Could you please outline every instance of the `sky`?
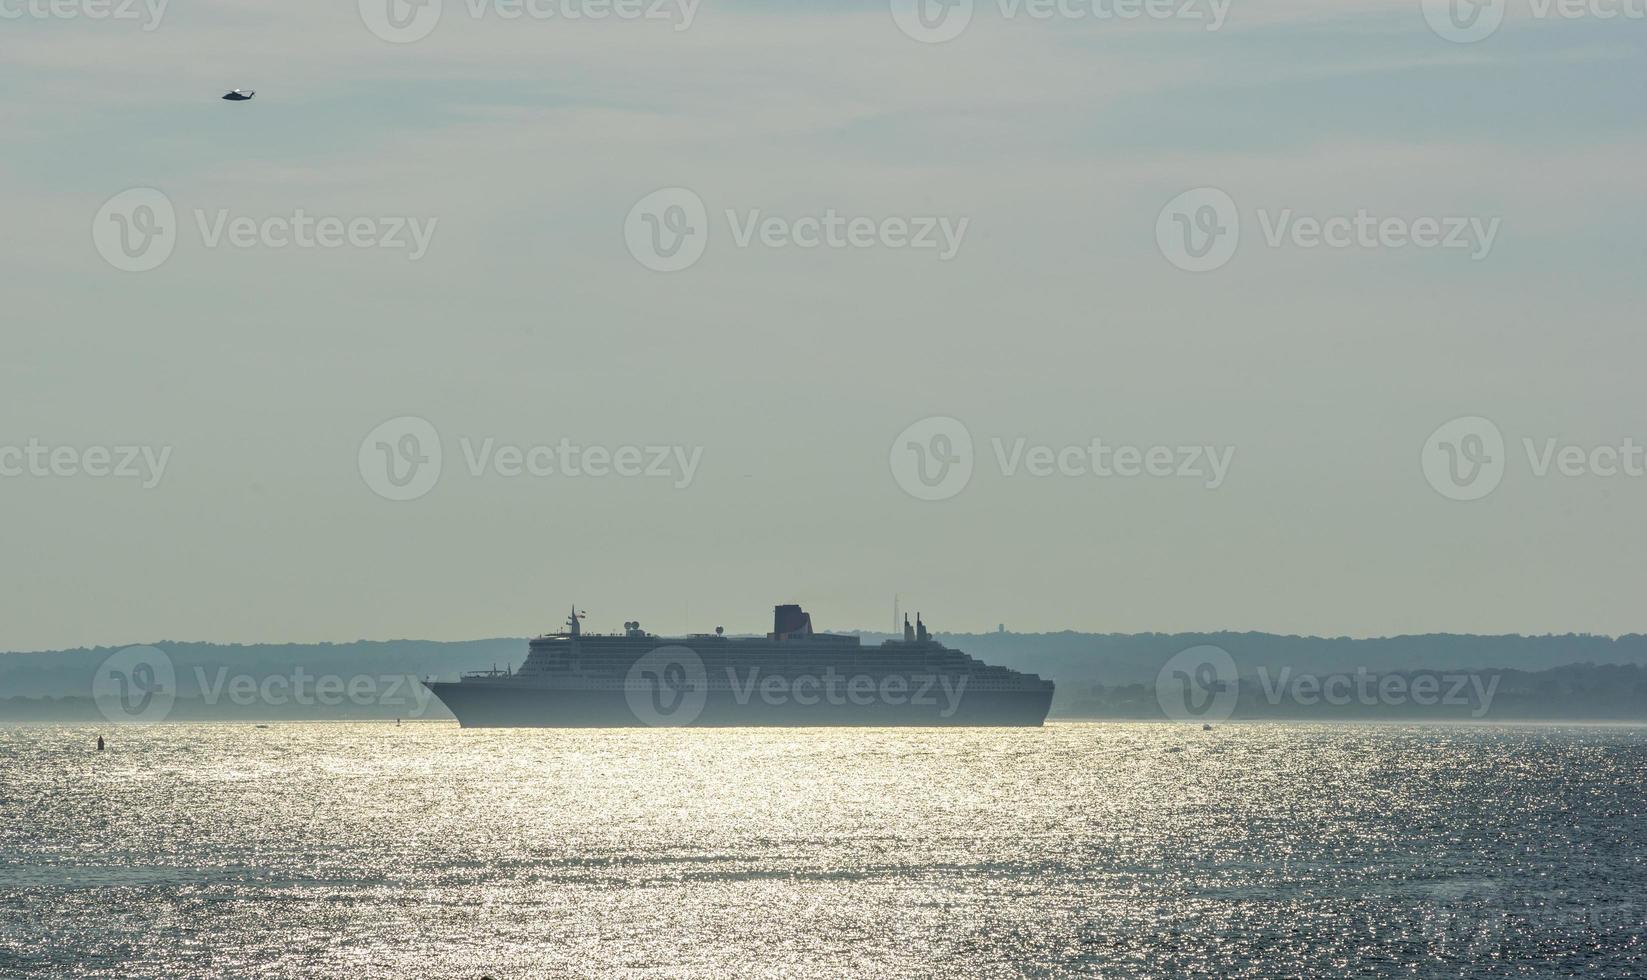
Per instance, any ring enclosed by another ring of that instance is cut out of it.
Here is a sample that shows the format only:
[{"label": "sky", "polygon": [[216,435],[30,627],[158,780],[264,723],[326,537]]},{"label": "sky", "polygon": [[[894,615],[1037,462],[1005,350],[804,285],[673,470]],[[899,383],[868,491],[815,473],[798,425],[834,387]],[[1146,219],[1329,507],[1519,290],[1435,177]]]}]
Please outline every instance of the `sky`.
[{"label": "sky", "polygon": [[289,0],[0,0],[0,185],[8,233],[0,237],[0,650],[187,640],[269,642],[522,635],[555,629],[575,602],[593,629],[764,631],[774,602],[802,601],[820,629],[890,628],[894,598],[941,631],[1269,631],[1312,635],[1647,631],[1646,403],[1643,399],[1643,5],[1301,0],[959,0],[951,6],[654,0]]}]

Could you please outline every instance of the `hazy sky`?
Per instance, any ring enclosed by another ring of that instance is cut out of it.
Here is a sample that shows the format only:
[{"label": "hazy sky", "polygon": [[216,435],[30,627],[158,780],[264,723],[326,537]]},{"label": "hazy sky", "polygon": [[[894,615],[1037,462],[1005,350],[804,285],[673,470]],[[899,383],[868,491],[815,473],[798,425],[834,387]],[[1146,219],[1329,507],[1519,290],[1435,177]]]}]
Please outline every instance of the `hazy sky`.
[{"label": "hazy sky", "polygon": [[[1362,635],[1423,631],[1624,632],[1647,630],[1647,480],[1592,449],[1647,443],[1642,63],[1647,25],[1627,1],[1568,17],[1519,5],[1489,37],[1457,44],[1419,0],[1243,0],[1190,3],[1188,19],[1122,18],[1112,0],[1051,6],[991,0],[913,20],[880,4],[724,3],[647,0],[631,18],[596,0],[453,0],[397,14],[421,39],[391,44],[374,3],[175,1],[94,21],[95,0],[0,0],[0,164],[6,221],[0,372],[0,650],[191,639],[252,642],[512,635],[554,628],[576,600],[600,629],[634,618],[657,630],[764,630],[773,601],[804,601],[821,628],[887,628],[895,591],[939,629],[1245,630]],[[245,104],[217,99],[237,85],[259,93]]]}]

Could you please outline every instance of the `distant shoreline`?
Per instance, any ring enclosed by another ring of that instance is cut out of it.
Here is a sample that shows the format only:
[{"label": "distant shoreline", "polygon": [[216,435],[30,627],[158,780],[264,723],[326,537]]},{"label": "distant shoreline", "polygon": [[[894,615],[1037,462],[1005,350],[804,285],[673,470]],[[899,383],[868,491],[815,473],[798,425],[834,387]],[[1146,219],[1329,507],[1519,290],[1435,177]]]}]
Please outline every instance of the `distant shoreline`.
[{"label": "distant shoreline", "polygon": [[[1611,726],[1647,726],[1647,704],[1634,711],[1551,713],[1534,705],[1518,705],[1511,703],[1483,717],[1472,717],[1466,712],[1413,708],[1401,711],[1352,711],[1339,706],[1320,706],[1313,710],[1238,713],[1226,719],[1214,720],[1214,725],[1286,723],[1340,723],[1482,725],[1505,724],[1587,724]],[[422,714],[400,713],[373,705],[303,706],[211,706],[196,698],[178,698],[162,724],[186,724],[310,722],[426,722],[455,723],[456,719],[435,699]],[[105,727],[111,724],[91,697],[0,698],[0,725],[42,724]],[[1200,727],[1200,720],[1183,721],[1165,718],[1157,705],[1105,712],[1054,710],[1047,723],[1076,722],[1158,723]]]},{"label": "distant shoreline", "polygon": [[[1208,720],[1393,720],[1647,721],[1647,636],[1604,637],[1586,634],[1523,636],[1430,635],[1378,640],[1284,636],[1259,633],[1161,634],[999,633],[937,635],[940,640],[988,663],[1039,675],[1056,683],[1051,719],[1137,721],[1163,718],[1160,684],[1183,679],[1173,660],[1190,649],[1216,649],[1234,671],[1217,680],[1239,697]],[[165,686],[176,697],[175,720],[338,720],[449,717],[447,710],[415,682],[421,678],[454,679],[465,671],[518,666],[526,653],[526,639],[505,637],[459,642],[413,641],[231,646],[194,643],[156,643],[173,676]],[[92,697],[99,672],[126,647],[0,654],[0,721],[102,722]],[[1197,720],[1203,706],[1192,703],[1182,720]],[[865,633],[866,654],[884,634]],[[1395,685],[1393,697],[1378,693],[1383,679]]]}]

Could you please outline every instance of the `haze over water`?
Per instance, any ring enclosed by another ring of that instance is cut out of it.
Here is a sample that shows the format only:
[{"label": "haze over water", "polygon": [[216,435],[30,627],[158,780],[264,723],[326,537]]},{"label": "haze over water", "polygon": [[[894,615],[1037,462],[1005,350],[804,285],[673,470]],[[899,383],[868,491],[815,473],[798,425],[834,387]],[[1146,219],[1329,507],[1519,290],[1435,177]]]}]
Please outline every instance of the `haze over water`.
[{"label": "haze over water", "polygon": [[1618,727],[1454,726],[1059,724],[1024,730],[778,730],[474,731],[437,723],[165,726],[117,730],[100,755],[91,729],[0,727],[0,974],[66,977],[536,977],[566,975],[733,976],[1084,973],[1104,975],[1637,976],[1647,969],[1647,871],[1638,852],[1647,793],[1647,729]]}]

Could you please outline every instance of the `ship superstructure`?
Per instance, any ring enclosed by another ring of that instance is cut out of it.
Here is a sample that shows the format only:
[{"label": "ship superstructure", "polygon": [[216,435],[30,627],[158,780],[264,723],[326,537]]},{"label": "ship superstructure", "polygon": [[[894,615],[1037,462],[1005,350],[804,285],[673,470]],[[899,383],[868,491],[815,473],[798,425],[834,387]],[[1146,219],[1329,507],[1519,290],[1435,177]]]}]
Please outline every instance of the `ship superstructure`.
[{"label": "ship superstructure", "polygon": [[427,683],[465,727],[555,727],[829,725],[902,726],[1040,726],[1049,710],[1054,684],[1035,675],[985,663],[934,640],[917,613],[915,624],[904,620],[904,637],[865,647],[858,637],[814,632],[810,616],[797,604],[775,606],[773,630],[764,637],[727,637],[719,627],[715,632],[667,638],[646,632],[638,621],[626,622],[620,634],[587,634],[575,607],[562,632],[535,637],[520,668],[472,672],[455,681]]}]

